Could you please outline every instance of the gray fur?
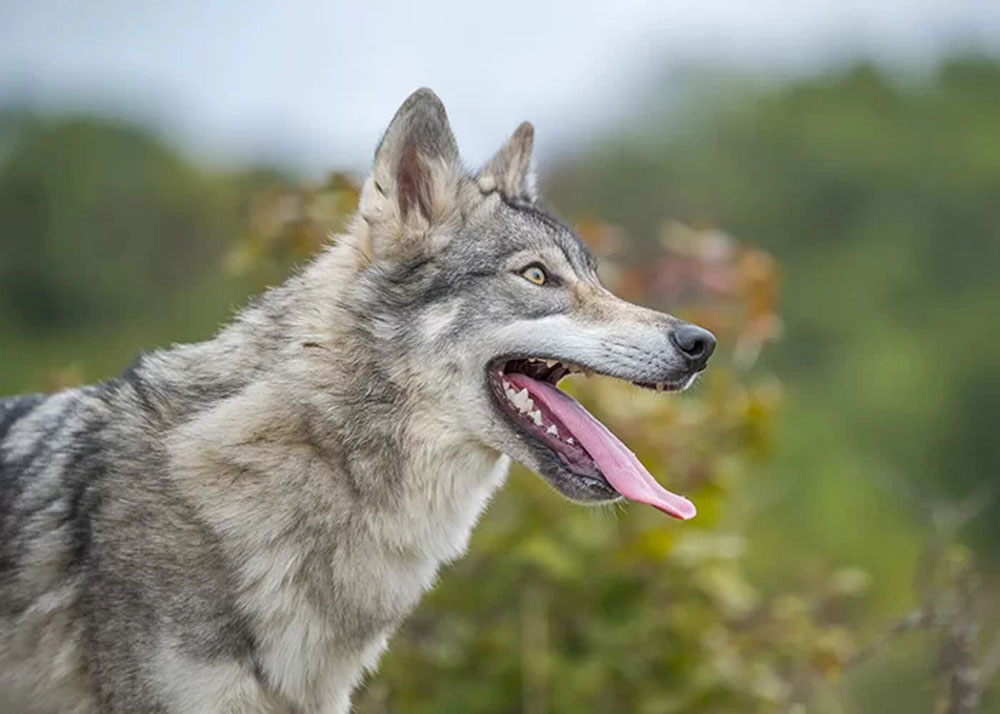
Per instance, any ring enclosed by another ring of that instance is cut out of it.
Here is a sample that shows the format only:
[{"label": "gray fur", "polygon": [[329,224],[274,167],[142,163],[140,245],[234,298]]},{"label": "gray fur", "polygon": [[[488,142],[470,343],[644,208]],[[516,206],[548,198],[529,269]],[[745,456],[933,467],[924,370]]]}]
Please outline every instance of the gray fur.
[{"label": "gray fur", "polygon": [[[132,714],[218,712],[338,714],[348,710],[350,694],[365,670],[373,668],[388,638],[433,581],[440,565],[462,554],[475,521],[514,458],[538,472],[565,495],[586,502],[616,497],[605,483],[574,477],[555,457],[514,429],[491,402],[484,367],[499,355],[554,356],[637,382],[688,380],[690,371],[667,339],[676,319],[619,301],[598,284],[592,257],[571,231],[537,207],[529,165],[532,131],[524,124],[485,169],[472,176],[462,168],[442,104],[432,92],[420,89],[401,107],[379,146],[353,227],[296,276],[260,297],[212,340],[142,355],[116,380],[50,395],[0,400],[0,711],[28,714]],[[518,271],[541,260],[563,285],[543,288],[523,280]]]}]

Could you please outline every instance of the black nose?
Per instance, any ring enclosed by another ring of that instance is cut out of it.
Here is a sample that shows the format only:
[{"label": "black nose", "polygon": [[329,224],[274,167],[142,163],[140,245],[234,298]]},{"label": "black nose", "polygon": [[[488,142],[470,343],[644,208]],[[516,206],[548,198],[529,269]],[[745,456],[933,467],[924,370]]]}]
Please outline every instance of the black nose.
[{"label": "black nose", "polygon": [[674,328],[670,334],[670,339],[673,344],[690,362],[692,367],[700,370],[706,365],[716,346],[716,339],[711,332],[692,324],[684,323]]}]

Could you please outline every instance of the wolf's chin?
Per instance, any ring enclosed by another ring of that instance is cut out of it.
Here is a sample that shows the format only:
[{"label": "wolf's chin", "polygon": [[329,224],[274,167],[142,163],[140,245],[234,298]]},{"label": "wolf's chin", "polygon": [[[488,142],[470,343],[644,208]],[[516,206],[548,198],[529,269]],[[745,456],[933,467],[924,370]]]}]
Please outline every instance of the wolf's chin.
[{"label": "wolf's chin", "polygon": [[586,505],[595,505],[620,501],[624,497],[614,489],[596,466],[588,473],[582,473],[566,464],[559,455],[542,447],[536,455],[537,464],[533,468],[539,476],[562,496],[576,503]]}]

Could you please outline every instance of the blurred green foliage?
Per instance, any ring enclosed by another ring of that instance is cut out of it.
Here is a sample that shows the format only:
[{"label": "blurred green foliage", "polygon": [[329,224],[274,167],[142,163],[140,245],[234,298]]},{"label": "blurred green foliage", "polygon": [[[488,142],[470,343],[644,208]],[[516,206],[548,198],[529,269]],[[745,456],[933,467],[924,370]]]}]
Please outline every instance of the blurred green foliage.
[{"label": "blurred green foliage", "polygon": [[[973,712],[1000,662],[995,562],[999,532],[993,491],[1000,455],[991,436],[1000,415],[1000,346],[994,314],[1000,305],[1000,64],[988,60],[953,60],[922,81],[891,79],[870,66],[698,105],[679,121],[645,117],[584,157],[571,157],[547,176],[547,195],[603,258],[602,276],[620,294],[706,324],[720,335],[720,352],[692,394],[670,398],[595,378],[572,387],[668,486],[692,496],[700,517],[682,526],[647,508],[584,509],[565,502],[519,469],[482,520],[467,558],[452,567],[400,633],[356,704],[358,712],[806,712]],[[208,336],[236,302],[282,276],[342,226],[358,200],[354,182],[336,173],[318,186],[299,184],[271,169],[225,172],[200,166],[138,129],[97,120],[51,119],[8,110],[0,118],[0,394],[53,388],[112,375],[139,349]],[[978,552],[962,546],[972,528]]]},{"label": "blurred green foliage", "polygon": [[14,134],[0,174],[0,223],[6,228],[0,250],[0,305],[17,326],[43,330],[102,319],[116,319],[150,309],[150,304],[189,286],[215,271],[227,235],[234,235],[243,221],[224,182],[215,182],[137,129],[110,127],[94,121],[78,120],[65,122],[23,121],[9,129]]}]

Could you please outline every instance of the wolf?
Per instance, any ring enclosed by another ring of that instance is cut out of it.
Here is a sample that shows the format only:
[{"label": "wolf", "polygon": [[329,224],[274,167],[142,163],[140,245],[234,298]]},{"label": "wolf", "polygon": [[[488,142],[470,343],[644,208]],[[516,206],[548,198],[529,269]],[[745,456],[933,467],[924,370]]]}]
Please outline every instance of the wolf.
[{"label": "wolf", "polygon": [[0,711],[12,714],[343,714],[361,677],[375,666],[391,634],[434,581],[439,567],[463,554],[476,520],[516,459],[576,503],[606,503],[623,497],[651,505],[680,520],[696,514],[692,503],[660,486],[619,439],[556,385],[566,376],[590,371],[659,391],[684,389],[704,368],[716,344],[712,334],[699,327],[619,299],[600,285],[593,256],[569,228],[540,207],[532,167],[533,127],[524,122],[481,171],[464,169],[441,101],[427,88],[408,97],[383,134],[350,227],[295,276],[256,299],[210,340],[141,355],[118,377],[99,385],[0,400]]}]

